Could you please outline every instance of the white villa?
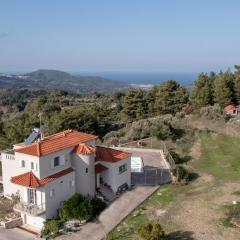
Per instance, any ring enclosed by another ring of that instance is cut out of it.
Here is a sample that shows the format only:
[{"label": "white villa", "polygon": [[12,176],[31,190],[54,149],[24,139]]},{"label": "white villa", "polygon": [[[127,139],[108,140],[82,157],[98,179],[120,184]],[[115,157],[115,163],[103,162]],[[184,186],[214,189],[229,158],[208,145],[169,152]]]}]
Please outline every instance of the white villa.
[{"label": "white villa", "polygon": [[85,196],[93,197],[98,193],[109,196],[114,195],[131,185],[131,154],[126,152],[96,145],[97,136],[71,130],[67,130],[50,136],[40,138],[33,141],[17,144],[10,150],[3,151],[1,155],[2,161],[2,179],[4,196],[9,197],[18,193],[21,201],[15,205],[14,210],[20,212],[24,223],[35,227],[41,229],[45,220],[50,219],[56,216],[58,210],[62,203],[76,193],[79,193]]}]

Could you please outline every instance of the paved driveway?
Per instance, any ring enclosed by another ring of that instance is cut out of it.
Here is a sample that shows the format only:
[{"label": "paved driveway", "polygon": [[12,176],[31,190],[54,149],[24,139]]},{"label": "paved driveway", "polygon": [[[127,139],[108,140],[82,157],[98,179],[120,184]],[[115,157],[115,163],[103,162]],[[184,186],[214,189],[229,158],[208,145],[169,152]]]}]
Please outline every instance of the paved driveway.
[{"label": "paved driveway", "polygon": [[1,227],[0,228],[0,240],[32,240],[36,239],[36,236],[34,235],[17,228],[11,229],[5,229]]},{"label": "paved driveway", "polygon": [[130,191],[128,191],[123,194],[117,199],[106,209],[101,213],[99,217],[99,221],[95,223],[88,223],[78,232],[71,235],[58,237],[59,239],[74,240],[98,240],[105,239],[108,232],[109,232],[116,226],[131,212],[148,197],[159,187],[157,186],[139,186],[134,189]]}]

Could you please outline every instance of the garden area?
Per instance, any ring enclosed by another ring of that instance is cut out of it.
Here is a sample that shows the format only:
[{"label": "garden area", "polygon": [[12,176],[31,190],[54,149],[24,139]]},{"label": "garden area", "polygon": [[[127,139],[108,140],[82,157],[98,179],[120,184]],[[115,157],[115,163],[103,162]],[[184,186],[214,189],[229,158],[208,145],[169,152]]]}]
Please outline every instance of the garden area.
[{"label": "garden area", "polygon": [[62,234],[66,234],[70,232],[75,232],[79,231],[82,226],[87,222],[98,216],[100,213],[106,206],[105,202],[99,199],[95,198],[91,200],[79,194],[75,194],[69,199],[64,202],[62,207],[59,211],[59,216],[55,219],[48,220],[44,223],[44,227],[41,233],[41,237],[48,239],[52,239]]},{"label": "garden area", "polygon": [[[233,137],[204,130],[196,132],[194,139],[190,136],[186,136],[178,141],[168,143],[168,147],[178,154],[181,159],[188,157],[188,161],[180,163],[186,170],[195,172],[198,176],[187,184],[178,184],[161,186],[157,191],[135,210],[108,235],[108,240],[121,240],[126,239],[141,240],[146,239],[189,240],[193,239],[210,240],[239,240],[240,230],[238,225],[240,221],[240,163],[239,159],[240,153],[240,139]],[[152,235],[157,228],[160,235]],[[185,139],[191,139],[194,140],[190,143]],[[143,232],[149,232],[146,236]]]}]

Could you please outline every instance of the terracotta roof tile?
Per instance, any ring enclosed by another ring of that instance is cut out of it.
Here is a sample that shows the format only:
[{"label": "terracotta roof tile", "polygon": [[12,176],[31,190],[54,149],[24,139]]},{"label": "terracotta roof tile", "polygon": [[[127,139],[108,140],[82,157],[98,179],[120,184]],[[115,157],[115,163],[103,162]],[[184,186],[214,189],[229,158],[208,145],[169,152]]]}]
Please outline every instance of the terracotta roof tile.
[{"label": "terracotta roof tile", "polygon": [[99,146],[97,146],[96,149],[96,156],[95,160],[98,161],[115,162],[128,158],[130,155],[131,157],[131,153],[126,152],[117,150],[115,149]]},{"label": "terracotta roof tile", "polygon": [[229,105],[224,108],[226,112],[227,111],[236,110],[240,107],[232,105]]},{"label": "terracotta roof tile", "polygon": [[57,179],[58,178],[68,174],[74,171],[76,171],[71,167],[64,170],[52,175],[42,179],[38,179],[32,172],[28,172],[11,178],[11,182],[13,183],[27,187],[34,188],[40,187],[48,183]]},{"label": "terracotta roof tile", "polygon": [[11,182],[16,184],[28,187],[35,188],[40,187],[41,185],[38,178],[31,172],[27,172],[27,173],[22,174],[11,178]]},{"label": "terracotta roof tile", "polygon": [[95,166],[95,173],[97,173],[95,174],[100,173],[108,169],[108,168],[99,163],[98,162]]},{"label": "terracotta roof tile", "polygon": [[64,170],[52,175],[42,179],[40,179],[40,184],[43,185],[44,185],[59,178],[72,172],[75,171],[71,166],[70,168],[68,168]]},{"label": "terracotta roof tile", "polygon": [[15,150],[17,152],[35,156],[43,156],[71,147],[77,146],[78,144],[87,142],[92,140],[96,140],[97,136],[76,131],[72,130],[68,130],[46,137],[39,142],[35,142],[28,146],[23,147]]},{"label": "terracotta roof tile", "polygon": [[79,154],[88,155],[96,152],[96,148],[92,146],[90,146],[86,144],[82,143],[84,144],[79,144],[75,149],[75,153]]}]

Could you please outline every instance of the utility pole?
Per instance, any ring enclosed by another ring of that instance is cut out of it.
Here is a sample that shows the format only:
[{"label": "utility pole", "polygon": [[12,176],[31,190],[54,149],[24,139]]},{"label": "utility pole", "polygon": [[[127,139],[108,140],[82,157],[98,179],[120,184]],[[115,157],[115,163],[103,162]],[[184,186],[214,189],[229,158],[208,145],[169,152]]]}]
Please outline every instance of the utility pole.
[{"label": "utility pole", "polygon": [[42,118],[42,113],[40,112],[38,116],[39,117],[40,127],[40,135],[41,141],[44,137],[42,124],[42,120],[41,116]]}]

